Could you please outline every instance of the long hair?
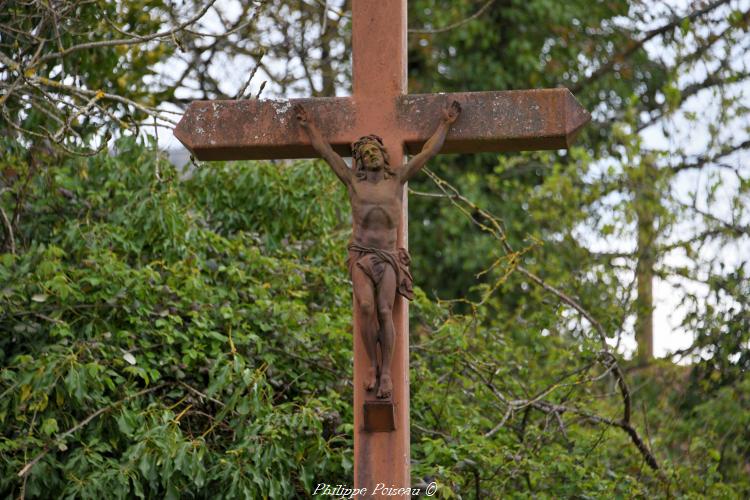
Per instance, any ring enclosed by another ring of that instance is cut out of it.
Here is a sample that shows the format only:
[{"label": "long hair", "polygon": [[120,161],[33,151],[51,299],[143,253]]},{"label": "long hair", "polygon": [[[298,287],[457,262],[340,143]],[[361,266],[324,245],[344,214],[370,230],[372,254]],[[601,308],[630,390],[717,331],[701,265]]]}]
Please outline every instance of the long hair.
[{"label": "long hair", "polygon": [[363,136],[351,145],[353,161],[353,168],[355,177],[359,180],[363,180],[366,179],[366,171],[362,159],[361,148],[367,144],[372,144],[379,148],[382,154],[384,161],[384,177],[387,178],[395,176],[395,174],[391,168],[388,154],[384,146],[382,138],[376,135],[372,135]]}]

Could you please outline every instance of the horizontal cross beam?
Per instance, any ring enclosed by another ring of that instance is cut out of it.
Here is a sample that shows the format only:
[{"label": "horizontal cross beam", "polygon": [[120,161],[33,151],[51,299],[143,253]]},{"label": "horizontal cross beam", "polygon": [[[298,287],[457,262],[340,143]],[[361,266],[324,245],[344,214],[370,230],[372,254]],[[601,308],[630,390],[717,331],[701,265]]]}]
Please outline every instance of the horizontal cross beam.
[{"label": "horizontal cross beam", "polygon": [[570,91],[564,88],[553,89],[439,94],[415,94],[402,96],[397,99],[398,120],[407,152],[414,155],[418,152],[434,130],[443,108],[454,99],[462,106],[461,118],[452,126],[440,153],[465,153],[563,149],[570,146],[576,134],[590,119],[589,113],[581,106]]},{"label": "horizontal cross beam", "polygon": [[296,120],[293,109],[294,104],[302,103],[310,116],[321,128],[327,139],[333,143],[340,154],[349,155],[348,139],[354,124],[354,106],[351,97],[339,98],[310,98],[283,100],[220,100],[192,102],[173,133],[191,152],[197,159],[205,161],[218,160],[309,158],[318,156]]},{"label": "horizontal cross beam", "polygon": [[[459,101],[463,110],[461,117],[451,129],[443,147],[442,153],[464,153],[490,151],[511,151],[568,148],[579,129],[589,121],[589,115],[566,88],[536,90],[403,95],[395,98],[395,121],[406,152],[416,154],[435,129],[444,107],[453,100]],[[200,160],[222,160],[317,157],[316,153],[294,118],[293,105],[300,102],[337,152],[345,157],[350,155],[350,144],[362,135],[392,133],[397,131],[360,130],[356,117],[358,107],[354,97],[274,100],[195,101],[191,104],[175,130],[175,136]],[[392,103],[382,103],[389,108]]]}]

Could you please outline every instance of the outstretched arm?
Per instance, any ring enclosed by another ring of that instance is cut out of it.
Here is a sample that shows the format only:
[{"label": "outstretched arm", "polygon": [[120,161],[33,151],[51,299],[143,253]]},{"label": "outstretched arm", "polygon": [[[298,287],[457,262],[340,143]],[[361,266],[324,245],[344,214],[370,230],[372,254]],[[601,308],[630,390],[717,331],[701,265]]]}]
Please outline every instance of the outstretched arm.
[{"label": "outstretched arm", "polygon": [[351,179],[351,171],[341,157],[333,150],[331,146],[323,137],[315,123],[311,122],[307,113],[302,105],[296,104],[293,108],[299,123],[306,132],[314,149],[329,165],[337,176],[345,185],[349,186]]},{"label": "outstretched arm", "polygon": [[443,145],[448,131],[450,127],[457,119],[461,111],[461,106],[457,101],[453,101],[449,107],[443,110],[443,115],[437,129],[423,147],[420,153],[415,156],[408,162],[404,171],[401,176],[401,183],[407,182],[411,178],[433,157],[438,154]]}]

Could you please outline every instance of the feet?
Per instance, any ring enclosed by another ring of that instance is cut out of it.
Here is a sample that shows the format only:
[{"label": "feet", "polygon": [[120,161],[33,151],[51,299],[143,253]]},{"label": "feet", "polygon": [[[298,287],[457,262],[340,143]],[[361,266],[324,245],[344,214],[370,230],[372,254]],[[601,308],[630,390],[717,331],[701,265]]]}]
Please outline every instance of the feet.
[{"label": "feet", "polygon": [[374,390],[377,384],[377,371],[376,367],[370,367],[367,375],[365,381],[365,387],[366,391],[370,392]]},{"label": "feet", "polygon": [[377,385],[378,387],[377,398],[382,399],[386,399],[391,397],[393,388],[390,374],[381,374],[378,385],[378,376],[377,367],[370,367],[365,381],[365,387],[366,391],[370,392],[374,390]]},{"label": "feet", "polygon": [[389,374],[382,374],[380,378],[380,382],[379,387],[377,394],[377,398],[383,399],[390,398],[392,393],[392,383],[391,378]]}]

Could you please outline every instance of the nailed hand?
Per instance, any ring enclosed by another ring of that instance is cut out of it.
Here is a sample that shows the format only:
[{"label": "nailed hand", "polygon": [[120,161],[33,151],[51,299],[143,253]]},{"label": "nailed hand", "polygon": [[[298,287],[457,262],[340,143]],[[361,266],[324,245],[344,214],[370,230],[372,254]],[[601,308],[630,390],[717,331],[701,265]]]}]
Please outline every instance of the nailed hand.
[{"label": "nailed hand", "polygon": [[309,117],[304,107],[300,104],[295,104],[293,109],[295,113],[296,117],[300,124],[302,126],[306,128],[309,126]]},{"label": "nailed hand", "polygon": [[451,105],[443,110],[443,119],[445,123],[450,124],[456,121],[461,112],[461,107],[459,103],[454,100]]}]

